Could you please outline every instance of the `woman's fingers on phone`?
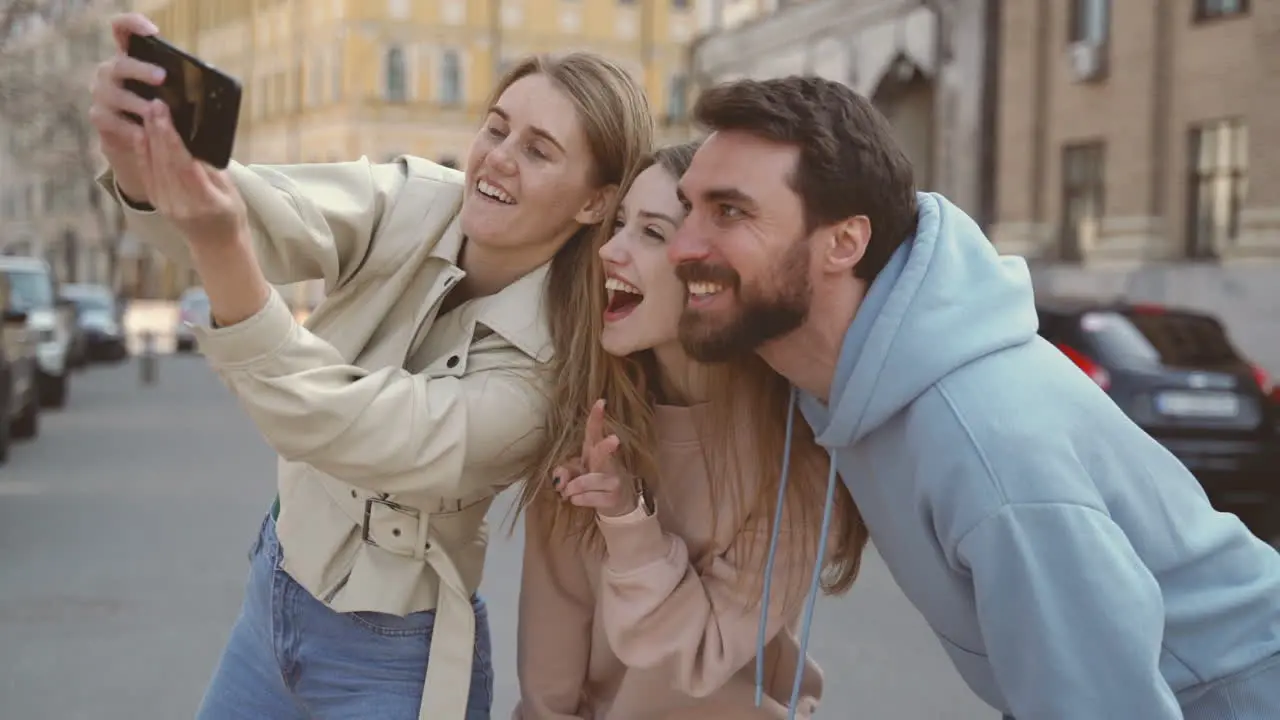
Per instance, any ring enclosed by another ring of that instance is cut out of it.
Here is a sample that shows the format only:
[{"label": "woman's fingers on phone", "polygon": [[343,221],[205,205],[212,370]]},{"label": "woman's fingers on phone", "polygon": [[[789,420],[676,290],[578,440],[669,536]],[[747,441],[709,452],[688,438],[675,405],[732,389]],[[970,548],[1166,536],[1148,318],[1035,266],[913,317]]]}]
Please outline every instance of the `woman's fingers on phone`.
[{"label": "woman's fingers on phone", "polygon": [[106,85],[95,88],[94,99],[94,105],[115,114],[128,113],[141,117],[146,113],[149,106],[148,100],[117,85]]},{"label": "woman's fingers on phone", "polygon": [[110,60],[106,64],[110,69],[110,74],[114,85],[121,86],[129,79],[151,85],[159,85],[164,81],[166,73],[164,69],[158,66],[147,63],[132,57],[122,55]]},{"label": "woman's fingers on phone", "polygon": [[182,193],[185,199],[189,194],[203,195],[208,193],[207,179],[202,169],[194,160],[174,127],[168,108],[161,101],[152,101],[151,115],[152,125],[148,132],[154,135],[153,151],[158,152],[157,161],[163,165],[163,176],[167,181],[175,183],[174,190]]},{"label": "woman's fingers on phone", "polygon": [[126,13],[114,17],[111,22],[112,33],[116,45],[120,52],[127,52],[128,43],[130,35],[141,35],[146,36],[158,34],[158,29],[152,21],[140,13]]},{"label": "woman's fingers on phone", "polygon": [[144,140],[143,129],[139,126],[106,106],[95,104],[89,110],[90,122],[100,135],[104,144],[103,151],[109,153],[115,150],[130,152],[136,152]]}]

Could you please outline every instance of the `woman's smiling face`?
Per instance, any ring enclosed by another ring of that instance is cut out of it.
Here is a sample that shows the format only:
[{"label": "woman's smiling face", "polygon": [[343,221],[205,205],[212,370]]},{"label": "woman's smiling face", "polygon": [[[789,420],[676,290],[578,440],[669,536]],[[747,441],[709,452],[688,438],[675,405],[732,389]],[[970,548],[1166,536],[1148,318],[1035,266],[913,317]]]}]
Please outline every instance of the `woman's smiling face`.
[{"label": "woman's smiling face", "polygon": [[610,355],[623,356],[649,349],[677,340],[678,324],[684,306],[686,291],[667,258],[665,244],[683,220],[685,211],[677,195],[677,179],[656,162],[638,175],[619,207],[612,237],[600,249],[609,298],[603,320],[602,346]]}]

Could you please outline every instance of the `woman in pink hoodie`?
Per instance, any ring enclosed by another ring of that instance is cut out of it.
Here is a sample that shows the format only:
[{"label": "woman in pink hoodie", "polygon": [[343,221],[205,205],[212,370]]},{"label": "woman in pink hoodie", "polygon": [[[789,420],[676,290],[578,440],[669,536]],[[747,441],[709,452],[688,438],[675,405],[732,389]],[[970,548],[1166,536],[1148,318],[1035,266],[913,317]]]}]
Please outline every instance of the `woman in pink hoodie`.
[{"label": "woman in pink hoodie", "polygon": [[[664,244],[681,222],[685,213],[676,185],[697,147],[691,144],[662,149],[634,170],[620,197],[611,233],[601,239],[600,262],[591,270],[603,289],[594,308],[583,308],[580,317],[601,318],[592,326],[600,344],[557,356],[551,432],[566,462],[550,479],[530,480],[523,491],[526,537],[518,638],[518,669],[522,692],[516,720],[575,718],[599,720],[784,718],[809,717],[822,695],[821,671],[803,652],[794,630],[812,581],[811,570],[823,552],[822,590],[838,594],[853,584],[868,533],[843,483],[834,483],[835,505],[824,543],[822,513],[828,488],[826,459],[803,422],[793,426],[788,414],[789,384],[753,355],[733,364],[702,365],[689,358],[676,338],[686,291],[666,257]],[[789,483],[779,460],[793,444]],[[771,522],[781,526],[776,552],[769,545]],[[724,222],[737,221],[736,211],[726,204]]]}]

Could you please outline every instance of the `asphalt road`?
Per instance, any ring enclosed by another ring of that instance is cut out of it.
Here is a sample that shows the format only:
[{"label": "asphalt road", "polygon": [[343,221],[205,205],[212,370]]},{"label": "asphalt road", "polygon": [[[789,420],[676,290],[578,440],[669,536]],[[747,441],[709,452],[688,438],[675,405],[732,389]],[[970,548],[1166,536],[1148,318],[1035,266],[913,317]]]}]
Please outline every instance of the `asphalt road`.
[{"label": "asphalt road", "polygon": [[[125,720],[192,717],[237,610],[247,567],[246,552],[274,490],[274,456],[200,358],[162,359],[158,386],[140,387],[135,364],[93,369],[74,377],[67,409],[45,414],[40,438],[16,447],[9,463],[0,468],[0,720]],[[819,717],[903,720],[993,720],[997,716],[966,689],[911,606],[907,604],[872,551],[856,588],[845,598],[823,600],[810,647],[827,673],[827,691]],[[494,529],[483,592],[489,602],[494,630],[499,695],[494,718],[508,718],[517,693],[514,665],[515,611],[521,541]],[[500,521],[508,506],[499,502],[492,517]]]}]

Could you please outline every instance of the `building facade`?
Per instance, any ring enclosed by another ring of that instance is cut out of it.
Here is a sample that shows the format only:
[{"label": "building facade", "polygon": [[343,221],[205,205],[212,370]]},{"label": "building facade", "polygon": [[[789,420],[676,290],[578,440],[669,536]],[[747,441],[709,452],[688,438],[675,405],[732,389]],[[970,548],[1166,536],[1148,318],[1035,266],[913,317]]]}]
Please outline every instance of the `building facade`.
[{"label": "building facade", "polygon": [[996,221],[990,236],[1003,251],[1024,255],[1036,263],[1038,290],[1059,294],[1115,295],[1207,309],[1224,316],[1237,342],[1274,371],[1280,369],[1280,146],[1273,140],[1280,136],[1280,3],[1257,0],[1069,0],[1004,3],[999,25],[1000,64],[996,122],[998,146]]},{"label": "building facade", "polygon": [[[363,0],[135,0],[135,8],[153,18],[168,39],[240,79],[245,87],[235,158],[243,162],[280,163],[337,161],[367,157],[378,162],[406,153],[461,166],[495,80],[513,62],[529,53],[592,50],[614,58],[644,84],[667,141],[688,137],[684,116],[689,90],[686,49],[708,7],[706,0]],[[168,295],[185,282],[180,271],[170,268],[165,284]]]},{"label": "building facade", "polygon": [[913,162],[919,188],[943,192],[982,223],[991,215],[994,140],[987,117],[992,57],[986,31],[993,19],[987,0],[806,0],[775,5],[772,11],[706,35],[692,49],[690,63],[697,88],[743,77],[760,79],[795,74],[814,74],[846,84],[875,103],[890,120],[898,139]]},{"label": "building facade", "polygon": [[684,0],[609,0],[592,2],[556,0],[434,0],[427,2],[395,0],[138,0],[170,39],[242,80],[246,90],[236,157],[247,162],[314,162],[367,157],[378,161],[403,153],[456,162],[464,155],[496,78],[515,60],[530,53],[589,49],[612,57],[642,80],[659,116],[681,115],[686,91],[684,47],[698,29],[694,3]]}]

